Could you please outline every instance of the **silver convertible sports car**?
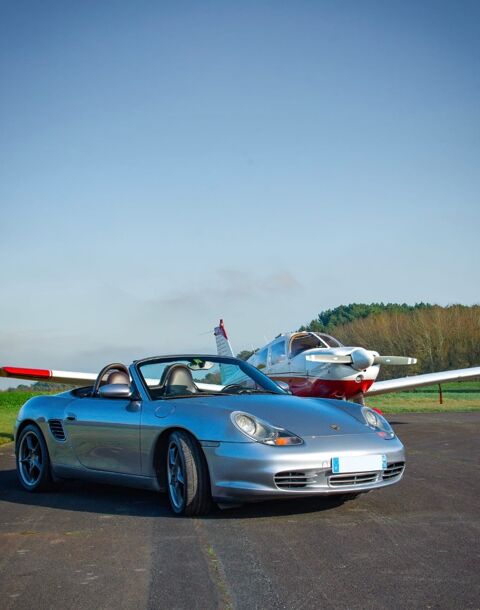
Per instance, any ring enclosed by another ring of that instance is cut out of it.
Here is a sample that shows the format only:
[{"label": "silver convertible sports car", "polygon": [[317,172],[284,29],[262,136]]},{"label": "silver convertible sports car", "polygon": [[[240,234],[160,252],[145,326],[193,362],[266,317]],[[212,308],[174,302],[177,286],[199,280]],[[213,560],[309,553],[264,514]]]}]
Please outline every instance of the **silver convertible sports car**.
[{"label": "silver convertible sports car", "polygon": [[105,366],[92,385],[57,394],[33,397],[21,408],[15,426],[17,469],[20,482],[27,491],[43,491],[62,479],[85,478],[102,482],[167,491],[172,509],[178,515],[198,515],[208,511],[213,501],[222,506],[252,501],[334,494],[357,494],[396,483],[401,479],[405,465],[404,448],[387,421],[378,413],[368,407],[336,400],[294,397],[250,364],[236,359],[218,356],[181,355],[138,360],[128,367],[117,363]]}]

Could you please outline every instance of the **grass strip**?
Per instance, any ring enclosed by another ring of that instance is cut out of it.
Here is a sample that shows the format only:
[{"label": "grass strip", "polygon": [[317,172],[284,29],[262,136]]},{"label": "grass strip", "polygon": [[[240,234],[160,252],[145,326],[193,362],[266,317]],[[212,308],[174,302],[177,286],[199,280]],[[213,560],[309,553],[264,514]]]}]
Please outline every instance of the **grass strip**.
[{"label": "grass strip", "polygon": [[[433,388],[374,396],[366,399],[366,403],[370,406],[380,408],[384,413],[431,412],[447,412],[480,411],[480,385],[477,381],[472,383],[454,383],[442,385],[443,393],[443,404],[439,404],[438,388],[433,392]],[[13,427],[18,412],[22,405],[30,398],[39,394],[39,392],[19,391],[0,392],[0,445],[13,440]]]}]

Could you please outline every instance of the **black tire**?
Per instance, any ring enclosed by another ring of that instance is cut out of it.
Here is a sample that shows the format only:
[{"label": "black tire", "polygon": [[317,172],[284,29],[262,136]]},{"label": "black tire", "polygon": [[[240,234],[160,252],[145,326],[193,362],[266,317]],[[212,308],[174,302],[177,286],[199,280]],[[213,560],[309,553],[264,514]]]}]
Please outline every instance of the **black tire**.
[{"label": "black tire", "polygon": [[52,489],[54,485],[51,473],[51,465],[47,446],[42,433],[36,425],[29,424],[20,433],[17,444],[16,457],[16,465],[17,475],[20,483],[24,489],[30,492],[42,492]]},{"label": "black tire", "polygon": [[210,482],[207,464],[201,449],[195,439],[187,433],[182,431],[174,431],[169,438],[165,461],[167,488],[170,504],[173,512],[178,515],[193,516],[205,514],[209,512],[211,505],[211,497]]}]

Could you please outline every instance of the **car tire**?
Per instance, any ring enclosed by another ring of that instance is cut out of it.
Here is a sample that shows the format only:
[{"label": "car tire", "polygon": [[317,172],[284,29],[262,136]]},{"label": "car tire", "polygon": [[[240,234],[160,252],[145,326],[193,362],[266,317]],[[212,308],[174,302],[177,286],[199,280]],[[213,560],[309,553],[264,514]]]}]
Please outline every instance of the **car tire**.
[{"label": "car tire", "polygon": [[201,449],[195,439],[187,433],[182,431],[175,431],[170,435],[167,447],[166,460],[166,474],[167,488],[170,504],[173,512],[178,515],[193,516],[205,514],[209,512],[211,505],[211,497],[210,482],[207,464]]},{"label": "car tire", "polygon": [[41,492],[49,490],[54,487],[51,471],[51,465],[47,446],[42,433],[36,425],[28,424],[21,432],[18,439],[16,453],[16,466],[18,479],[23,488],[30,492]]}]

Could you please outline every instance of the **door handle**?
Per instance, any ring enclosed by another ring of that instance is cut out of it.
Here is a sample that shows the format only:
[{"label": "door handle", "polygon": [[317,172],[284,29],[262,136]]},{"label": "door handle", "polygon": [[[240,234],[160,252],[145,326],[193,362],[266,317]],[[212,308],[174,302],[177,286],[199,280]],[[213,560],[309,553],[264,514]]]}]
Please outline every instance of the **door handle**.
[{"label": "door handle", "polygon": [[70,413],[66,415],[66,420],[69,421],[75,421],[77,419],[75,414]]},{"label": "door handle", "polygon": [[128,412],[132,412],[135,413],[140,411],[141,409],[141,405],[140,401],[132,401],[127,405],[126,409]]}]

